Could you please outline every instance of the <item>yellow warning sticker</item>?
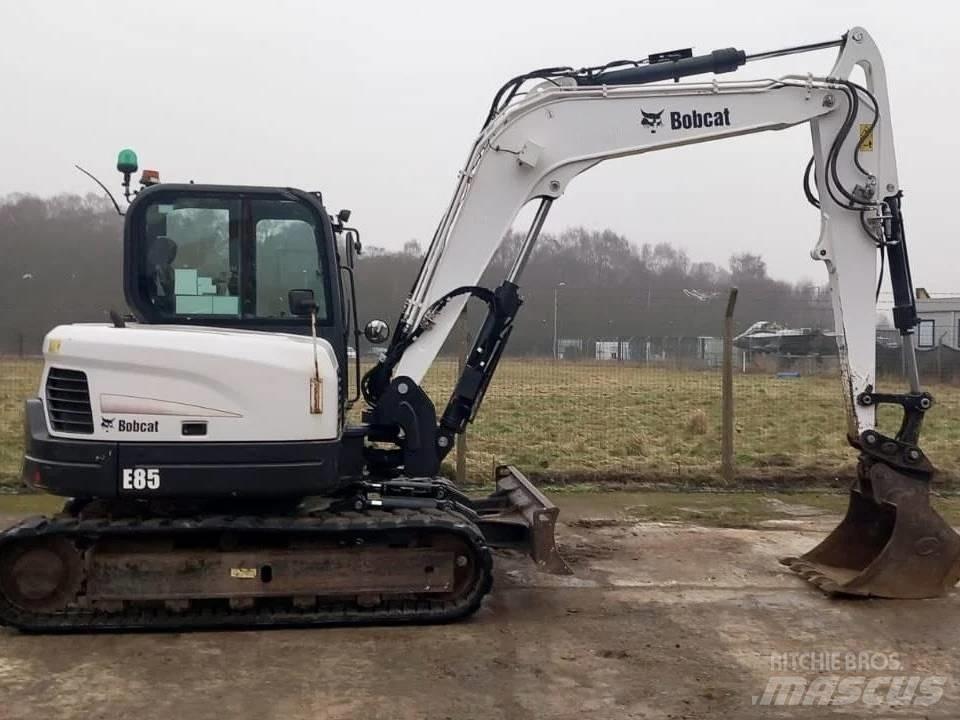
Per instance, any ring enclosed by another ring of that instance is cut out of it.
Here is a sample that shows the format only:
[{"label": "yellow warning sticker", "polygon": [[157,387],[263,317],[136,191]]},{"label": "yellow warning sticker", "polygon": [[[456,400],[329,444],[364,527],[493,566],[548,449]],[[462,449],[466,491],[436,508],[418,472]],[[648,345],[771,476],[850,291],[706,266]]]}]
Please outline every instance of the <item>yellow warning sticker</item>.
[{"label": "yellow warning sticker", "polygon": [[57,339],[50,339],[48,346],[48,353],[52,354],[56,354],[60,352],[61,348],[61,340]]},{"label": "yellow warning sticker", "polygon": [[240,567],[238,568],[230,568],[230,574],[231,578],[238,579],[256,579],[257,575],[257,568],[246,568]]},{"label": "yellow warning sticker", "polygon": [[871,128],[871,124],[861,123],[859,126],[859,136],[861,141],[860,148],[861,151],[871,151],[874,149],[873,142],[873,133]]}]

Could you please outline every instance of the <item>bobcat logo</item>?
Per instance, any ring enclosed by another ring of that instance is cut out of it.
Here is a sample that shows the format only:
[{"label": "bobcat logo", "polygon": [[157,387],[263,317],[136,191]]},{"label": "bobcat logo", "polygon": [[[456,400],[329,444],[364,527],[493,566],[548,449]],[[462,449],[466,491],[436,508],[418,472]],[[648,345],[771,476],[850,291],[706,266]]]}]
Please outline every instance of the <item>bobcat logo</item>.
[{"label": "bobcat logo", "polygon": [[661,127],[662,125],[662,115],[665,110],[655,113],[651,113],[641,110],[642,117],[641,124],[642,126],[650,128],[651,133],[656,133],[656,128]]},{"label": "bobcat logo", "polygon": [[113,429],[115,420],[114,418],[101,418],[101,428],[108,431]]}]

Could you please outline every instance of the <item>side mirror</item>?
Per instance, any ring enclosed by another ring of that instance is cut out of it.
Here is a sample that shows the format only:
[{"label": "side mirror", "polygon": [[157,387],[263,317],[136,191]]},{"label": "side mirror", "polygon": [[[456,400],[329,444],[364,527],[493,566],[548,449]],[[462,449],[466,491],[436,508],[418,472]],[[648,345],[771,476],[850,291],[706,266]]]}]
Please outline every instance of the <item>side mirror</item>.
[{"label": "side mirror", "polygon": [[309,316],[316,311],[318,307],[315,301],[313,289],[294,289],[289,291],[288,295],[289,309],[291,314],[295,316]]},{"label": "side mirror", "polygon": [[390,332],[389,324],[381,320],[372,320],[364,327],[364,337],[372,344],[380,344],[385,342],[389,338]]}]

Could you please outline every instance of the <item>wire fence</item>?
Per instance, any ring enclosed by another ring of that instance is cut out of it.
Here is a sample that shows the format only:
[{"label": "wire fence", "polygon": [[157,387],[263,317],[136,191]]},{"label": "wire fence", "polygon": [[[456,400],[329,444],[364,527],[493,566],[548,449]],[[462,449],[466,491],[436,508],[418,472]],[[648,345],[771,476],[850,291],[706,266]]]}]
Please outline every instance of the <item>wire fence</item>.
[{"label": "wire fence", "polygon": [[14,485],[18,483],[23,452],[23,411],[24,401],[29,397],[37,395],[42,367],[42,359],[34,357],[0,356],[0,485]]},{"label": "wire fence", "polygon": [[[512,359],[502,362],[476,420],[467,432],[467,464],[470,480],[483,479],[497,463],[514,463],[531,475],[550,482],[641,481],[687,483],[719,482],[721,457],[721,371],[717,368],[692,369],[631,362]],[[789,363],[790,370],[771,372],[757,365],[738,366],[734,376],[734,445],[736,477],[742,481],[828,481],[851,478],[857,453],[847,444],[842,388],[836,365],[810,359]],[[960,386],[936,383],[929,385],[938,402],[926,419],[923,445],[945,476],[952,478],[960,474]],[[458,362],[448,358],[435,365],[426,385],[432,396],[442,407],[457,376]],[[882,430],[893,435],[900,422],[896,408],[881,407],[879,423]],[[892,377],[887,387],[898,387]]]},{"label": "wire fence", "polygon": [[[474,423],[468,427],[466,461],[468,481],[484,482],[496,464],[511,463],[544,482],[644,481],[689,484],[720,480],[721,414],[721,372],[711,358],[658,353],[651,359],[614,359],[601,352],[603,359],[504,358]],[[827,481],[852,475],[856,454],[847,444],[841,388],[835,357],[781,357],[740,350],[735,353],[734,375],[736,476],[741,480]],[[0,357],[0,484],[17,485],[23,450],[23,400],[37,394],[42,365],[40,357]],[[924,374],[937,400],[924,425],[923,445],[946,478],[960,477],[960,385],[938,376],[933,362]],[[457,357],[439,357],[423,384],[441,410],[459,373]],[[880,418],[881,429],[893,434],[900,419],[895,409],[883,407]],[[896,377],[883,382],[890,390],[898,386]],[[445,471],[453,473],[453,454]]]}]

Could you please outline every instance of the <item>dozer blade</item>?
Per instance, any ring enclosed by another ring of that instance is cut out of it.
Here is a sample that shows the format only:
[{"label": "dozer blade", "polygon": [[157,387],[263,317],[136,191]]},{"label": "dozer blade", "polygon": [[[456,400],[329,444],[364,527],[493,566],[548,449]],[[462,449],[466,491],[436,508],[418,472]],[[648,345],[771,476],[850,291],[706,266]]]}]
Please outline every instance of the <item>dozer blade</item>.
[{"label": "dozer blade", "polygon": [[823,542],[801,557],[783,558],[781,562],[827,593],[833,594],[908,599],[939,597],[947,593],[960,578],[960,537],[929,504],[929,481],[901,473],[882,463],[877,463],[864,470],[862,465],[850,497],[847,513],[840,524]]},{"label": "dozer blade", "polygon": [[541,570],[555,574],[572,574],[571,570],[558,551],[555,540],[555,528],[559,509],[514,466],[498,466],[495,471],[496,490],[490,496],[475,503],[475,508],[480,516],[479,525],[489,546],[518,550],[529,554]]}]

